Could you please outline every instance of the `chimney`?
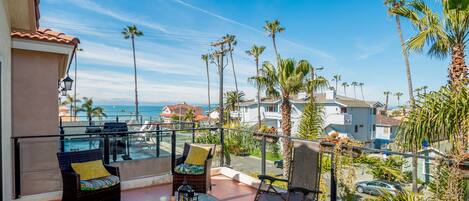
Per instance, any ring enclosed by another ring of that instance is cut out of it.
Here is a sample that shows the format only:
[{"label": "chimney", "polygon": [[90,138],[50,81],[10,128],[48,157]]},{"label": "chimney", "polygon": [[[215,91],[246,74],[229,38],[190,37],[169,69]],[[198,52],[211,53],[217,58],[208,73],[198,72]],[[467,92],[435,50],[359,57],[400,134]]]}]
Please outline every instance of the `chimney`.
[{"label": "chimney", "polygon": [[328,100],[334,100],[336,97],[336,91],[334,90],[329,90],[325,91],[325,99]]}]

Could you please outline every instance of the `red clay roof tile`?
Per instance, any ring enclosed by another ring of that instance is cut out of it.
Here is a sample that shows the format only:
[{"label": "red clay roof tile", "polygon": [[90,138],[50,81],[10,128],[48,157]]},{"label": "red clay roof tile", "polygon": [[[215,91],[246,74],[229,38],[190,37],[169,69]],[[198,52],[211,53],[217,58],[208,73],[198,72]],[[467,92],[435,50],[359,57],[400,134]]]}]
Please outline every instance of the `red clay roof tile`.
[{"label": "red clay roof tile", "polygon": [[39,28],[36,32],[27,32],[23,31],[15,30],[11,32],[11,37],[13,38],[17,38],[33,40],[49,42],[64,44],[76,46],[80,42],[78,38],[71,36],[65,35],[64,33],[53,31],[50,29]]}]

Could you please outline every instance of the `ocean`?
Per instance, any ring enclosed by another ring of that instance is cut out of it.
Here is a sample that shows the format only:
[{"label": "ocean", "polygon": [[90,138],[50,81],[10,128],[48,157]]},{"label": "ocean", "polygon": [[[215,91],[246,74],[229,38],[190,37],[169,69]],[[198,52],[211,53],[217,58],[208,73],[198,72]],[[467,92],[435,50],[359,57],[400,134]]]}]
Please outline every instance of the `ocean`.
[{"label": "ocean", "polygon": [[[104,108],[104,113],[110,117],[107,118],[114,118],[118,115],[121,120],[126,120],[131,118],[131,115],[133,115],[135,111],[135,106],[131,105],[98,105]],[[162,105],[146,105],[142,106],[139,106],[139,114],[142,115],[143,120],[149,120],[150,118],[153,120],[158,120],[161,112],[164,106]],[[201,107],[205,112],[209,109],[207,105],[196,105]]]}]

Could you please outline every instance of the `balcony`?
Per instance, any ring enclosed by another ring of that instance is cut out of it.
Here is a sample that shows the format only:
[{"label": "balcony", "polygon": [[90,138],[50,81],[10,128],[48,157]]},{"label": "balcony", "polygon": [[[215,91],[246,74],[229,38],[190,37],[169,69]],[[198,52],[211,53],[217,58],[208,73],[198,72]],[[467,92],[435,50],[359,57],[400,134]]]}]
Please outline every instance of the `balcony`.
[{"label": "balcony", "polygon": [[325,123],[326,127],[328,125],[351,125],[352,121],[352,115],[344,113],[339,113],[341,114],[331,114],[325,117]]},{"label": "balcony", "polygon": [[273,119],[277,120],[281,119],[281,114],[278,112],[264,112],[264,118],[267,119]]}]

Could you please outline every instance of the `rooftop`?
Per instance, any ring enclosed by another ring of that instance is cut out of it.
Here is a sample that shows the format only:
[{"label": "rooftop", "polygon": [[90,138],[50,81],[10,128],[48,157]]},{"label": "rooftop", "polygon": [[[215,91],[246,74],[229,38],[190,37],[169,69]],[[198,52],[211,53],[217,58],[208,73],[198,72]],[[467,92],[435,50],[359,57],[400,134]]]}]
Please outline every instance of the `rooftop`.
[{"label": "rooftop", "polygon": [[50,42],[69,45],[73,45],[74,46],[80,43],[79,39],[75,37],[67,35],[63,33],[54,31],[50,29],[40,28],[35,32],[30,32],[19,30],[13,30],[11,33],[11,37],[14,38],[33,40],[46,42]]}]

